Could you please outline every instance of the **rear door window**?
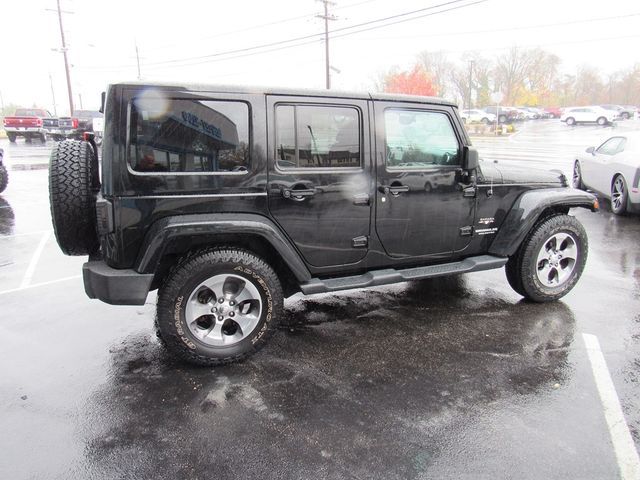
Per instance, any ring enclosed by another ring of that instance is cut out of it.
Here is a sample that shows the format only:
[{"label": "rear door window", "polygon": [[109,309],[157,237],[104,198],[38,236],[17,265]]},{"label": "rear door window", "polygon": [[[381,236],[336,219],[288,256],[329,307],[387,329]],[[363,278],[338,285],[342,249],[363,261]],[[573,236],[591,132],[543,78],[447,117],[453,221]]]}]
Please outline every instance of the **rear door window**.
[{"label": "rear door window", "polygon": [[361,123],[359,110],[355,107],[324,105],[294,105],[278,104],[275,111],[276,127],[276,157],[277,167],[282,170],[295,169],[309,169],[313,168],[330,169],[360,168],[362,163],[361,156]]}]

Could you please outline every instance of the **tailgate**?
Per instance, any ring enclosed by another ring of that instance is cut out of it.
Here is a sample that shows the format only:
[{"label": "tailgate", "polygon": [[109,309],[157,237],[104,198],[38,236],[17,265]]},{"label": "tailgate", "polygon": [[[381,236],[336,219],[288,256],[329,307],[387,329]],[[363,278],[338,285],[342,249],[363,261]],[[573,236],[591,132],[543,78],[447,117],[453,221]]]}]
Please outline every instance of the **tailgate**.
[{"label": "tailgate", "polygon": [[37,127],[41,126],[41,119],[34,117],[6,117],[4,120],[4,125],[10,127]]}]

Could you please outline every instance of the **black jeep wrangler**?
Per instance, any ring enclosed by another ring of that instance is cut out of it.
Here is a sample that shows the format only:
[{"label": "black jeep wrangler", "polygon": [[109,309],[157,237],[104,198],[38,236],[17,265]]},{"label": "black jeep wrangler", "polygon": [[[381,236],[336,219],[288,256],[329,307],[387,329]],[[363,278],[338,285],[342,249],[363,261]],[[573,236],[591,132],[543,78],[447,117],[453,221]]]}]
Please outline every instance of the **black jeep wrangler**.
[{"label": "black jeep wrangler", "polygon": [[52,150],[50,170],[50,197],[55,234],[62,251],[70,255],[89,255],[83,269],[86,295],[116,305],[143,305],[150,291],[158,289],[157,326],[161,339],[177,356],[205,366],[241,359],[260,348],[276,328],[284,298],[298,292],[314,294],[504,267],[509,284],[521,295],[535,302],[555,301],[573,288],[581,275],[587,256],[587,237],[581,224],[568,214],[571,207],[598,208],[595,196],[569,188],[562,173],[500,167],[479,162],[454,104],[436,98],[372,94],[339,94],[328,91],[299,91],[133,83],[111,85],[105,97],[105,126],[101,170],[94,141],[63,141]]}]

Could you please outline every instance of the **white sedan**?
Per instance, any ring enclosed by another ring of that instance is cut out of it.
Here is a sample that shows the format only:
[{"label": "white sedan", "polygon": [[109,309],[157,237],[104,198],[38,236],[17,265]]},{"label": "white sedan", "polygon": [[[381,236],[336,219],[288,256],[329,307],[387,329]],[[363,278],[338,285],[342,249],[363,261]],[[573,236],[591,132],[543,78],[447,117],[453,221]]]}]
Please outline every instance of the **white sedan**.
[{"label": "white sedan", "polygon": [[619,117],[617,111],[607,110],[597,106],[588,106],[586,107],[574,107],[564,109],[560,120],[568,125],[574,125],[578,123],[596,123],[599,125],[606,125],[611,123]]},{"label": "white sedan", "polygon": [[575,160],[573,172],[573,188],[592,190],[611,200],[611,211],[618,215],[628,212],[640,212],[640,134],[636,133],[611,137],[598,147],[590,147]]},{"label": "white sedan", "polygon": [[496,117],[494,114],[486,112],[482,110],[473,109],[461,110],[461,117],[465,123],[476,123],[480,122],[486,124],[495,122]]}]

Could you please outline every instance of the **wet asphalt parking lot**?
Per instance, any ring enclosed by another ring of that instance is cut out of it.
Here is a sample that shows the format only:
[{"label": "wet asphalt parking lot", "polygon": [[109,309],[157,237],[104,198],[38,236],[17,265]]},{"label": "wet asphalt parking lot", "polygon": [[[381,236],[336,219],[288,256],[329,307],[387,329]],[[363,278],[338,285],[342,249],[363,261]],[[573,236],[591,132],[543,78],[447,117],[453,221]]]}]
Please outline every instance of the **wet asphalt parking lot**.
[{"label": "wet asphalt parking lot", "polygon": [[[572,212],[584,223],[591,244],[586,270],[576,288],[561,301],[544,305],[523,302],[509,287],[501,270],[311,297],[294,296],[286,301],[286,323],[261,352],[241,364],[211,369],[190,367],[169,358],[155,337],[153,326],[155,293],[143,307],[113,307],[85,297],[80,276],[81,258],[64,257],[57,248],[50,224],[46,170],[10,170],[10,185],[0,198],[0,478],[5,479],[406,479],[579,479],[637,478],[637,453],[628,444],[640,445],[640,217],[614,217],[606,207],[595,215],[582,209]],[[530,122],[512,139],[474,139],[485,158],[570,171],[573,153],[612,135],[612,128],[584,127],[570,128],[553,121]],[[17,146],[0,141],[12,166],[46,162],[49,145],[25,145],[19,140]],[[640,129],[638,120],[619,125],[616,130]],[[615,417],[617,400],[625,417]]]}]

